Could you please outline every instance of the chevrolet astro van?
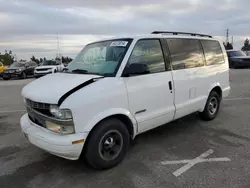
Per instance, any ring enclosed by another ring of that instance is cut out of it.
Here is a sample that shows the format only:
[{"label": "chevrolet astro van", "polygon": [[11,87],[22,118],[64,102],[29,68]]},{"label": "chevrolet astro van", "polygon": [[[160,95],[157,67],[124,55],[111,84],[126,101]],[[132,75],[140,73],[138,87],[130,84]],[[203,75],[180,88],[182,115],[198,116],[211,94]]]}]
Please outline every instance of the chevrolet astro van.
[{"label": "chevrolet astro van", "polygon": [[215,119],[220,109],[221,101],[227,97],[230,91],[228,58],[222,42],[208,35],[191,33],[156,31],[148,35],[110,39],[96,42],[86,45],[65,70],[61,73],[49,74],[28,84],[23,88],[22,93],[27,110],[26,114],[20,120],[21,128],[24,135],[31,143],[44,150],[58,156],[71,160],[84,159],[92,167],[98,169],[106,169],[114,167],[122,161],[129,148],[131,141],[139,134],[162,125],[167,126],[167,123],[197,111],[202,119],[207,121]]}]

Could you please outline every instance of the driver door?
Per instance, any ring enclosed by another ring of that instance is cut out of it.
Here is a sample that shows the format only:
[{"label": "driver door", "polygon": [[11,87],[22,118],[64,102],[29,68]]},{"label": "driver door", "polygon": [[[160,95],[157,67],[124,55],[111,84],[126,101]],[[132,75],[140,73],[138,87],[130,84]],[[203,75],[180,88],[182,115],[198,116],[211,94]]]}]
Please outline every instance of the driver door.
[{"label": "driver door", "polygon": [[127,63],[127,67],[134,63],[141,63],[146,65],[148,70],[146,74],[140,75],[135,75],[124,78],[127,89],[129,102],[130,111],[134,116],[138,123],[138,132],[140,133],[151,129],[164,124],[173,120],[175,112],[174,99],[174,93],[172,89],[173,82],[172,77],[172,73],[166,69],[166,66],[162,49],[162,44],[160,39],[144,39],[137,42]]}]

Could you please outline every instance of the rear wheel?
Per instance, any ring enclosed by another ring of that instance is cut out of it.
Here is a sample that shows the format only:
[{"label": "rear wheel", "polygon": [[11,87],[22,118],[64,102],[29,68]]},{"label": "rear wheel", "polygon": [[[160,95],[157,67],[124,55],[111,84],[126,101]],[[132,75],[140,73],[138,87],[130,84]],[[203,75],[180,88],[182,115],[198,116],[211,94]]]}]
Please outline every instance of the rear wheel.
[{"label": "rear wheel", "polygon": [[213,91],[210,94],[206,103],[206,105],[203,112],[199,113],[199,114],[201,118],[202,119],[208,121],[213,120],[217,115],[219,111],[220,105],[221,100],[219,94],[217,92]]},{"label": "rear wheel", "polygon": [[129,147],[130,139],[129,133],[124,123],[117,119],[112,118],[105,120],[98,124],[96,128],[92,132],[86,143],[87,144],[83,154],[87,163],[92,167],[96,169],[108,169],[113,167],[120,163],[123,159]]}]

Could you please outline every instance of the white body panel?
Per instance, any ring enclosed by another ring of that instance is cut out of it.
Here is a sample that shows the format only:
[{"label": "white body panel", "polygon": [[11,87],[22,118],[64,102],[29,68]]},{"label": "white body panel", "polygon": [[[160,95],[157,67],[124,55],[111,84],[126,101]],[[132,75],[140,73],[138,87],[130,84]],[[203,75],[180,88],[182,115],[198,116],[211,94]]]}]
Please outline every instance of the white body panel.
[{"label": "white body panel", "polygon": [[[30,142],[56,155],[70,159],[78,159],[84,144],[69,145],[75,139],[88,139],[88,135],[98,122],[113,115],[124,115],[130,120],[134,131],[133,137],[141,133],[196,111],[203,111],[209,94],[214,87],[219,86],[222,91],[222,98],[228,97],[230,90],[228,60],[224,48],[222,48],[226,63],[219,65],[205,66],[197,68],[186,69],[174,71],[167,71],[159,73],[143,75],[131,77],[121,77],[123,70],[138,39],[149,38],[163,38],[162,35],[150,35],[145,37],[135,37],[126,54],[115,77],[111,77],[101,78],[95,75],[70,74],[60,73],[48,75],[29,84],[23,89],[22,93],[23,97],[38,102],[52,104],[57,104],[59,99],[67,92],[93,78],[100,78],[99,80],[84,87],[76,91],[66,98],[60,106],[61,109],[69,109],[72,111],[74,124],[76,133],[69,136],[60,136],[32,123],[26,114],[21,120],[21,125],[22,131],[28,134]],[[173,92],[170,91],[168,81],[172,82]],[[61,147],[60,142],[65,144],[65,148]],[[199,37],[192,37],[198,40]],[[191,37],[181,37],[184,38],[193,38]],[[175,36],[168,36],[170,38]]]},{"label": "white body panel", "polygon": [[22,92],[22,96],[31,100],[38,102],[53,104],[57,104],[59,99],[67,92],[72,89],[81,84],[93,78],[97,78],[101,76],[91,75],[69,74],[62,73],[58,73],[56,74],[51,74],[34,81],[29,84],[25,87],[24,88]]},{"label": "white body panel", "polygon": [[126,78],[124,78],[126,84],[128,96],[130,111],[135,117],[138,123],[138,133],[143,132],[173,120],[175,111],[174,102],[174,94],[169,90],[168,81],[172,82],[172,78],[171,71],[165,72],[155,74],[151,74]]}]

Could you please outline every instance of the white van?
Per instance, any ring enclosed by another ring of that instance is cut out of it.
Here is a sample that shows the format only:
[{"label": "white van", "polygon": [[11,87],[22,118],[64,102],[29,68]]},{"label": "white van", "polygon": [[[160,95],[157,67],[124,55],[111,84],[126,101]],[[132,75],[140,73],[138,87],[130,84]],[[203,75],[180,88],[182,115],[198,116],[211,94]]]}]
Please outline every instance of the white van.
[{"label": "white van", "polygon": [[149,35],[124,38],[116,38],[89,44],[80,52],[63,73],[51,74],[34,81],[24,87],[22,94],[28,111],[21,119],[21,128],[26,138],[33,144],[55,155],[76,161],[82,155],[88,164],[97,169],[104,169],[113,167],[122,161],[129,147],[130,142],[139,134],[195,112],[199,112],[201,118],[205,120],[212,120],[217,116],[221,101],[228,96],[230,91],[229,78],[229,68],[227,55],[222,43],[211,36],[191,33],[154,32]]}]

